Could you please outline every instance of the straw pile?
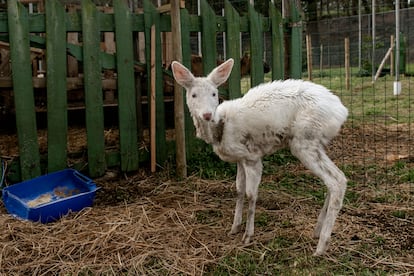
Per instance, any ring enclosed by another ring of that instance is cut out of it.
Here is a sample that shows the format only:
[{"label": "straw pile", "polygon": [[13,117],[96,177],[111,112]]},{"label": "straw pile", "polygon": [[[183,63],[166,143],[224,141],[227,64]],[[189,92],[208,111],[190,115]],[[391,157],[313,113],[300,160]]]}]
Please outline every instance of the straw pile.
[{"label": "straw pile", "polygon": [[[319,207],[311,197],[296,197],[280,191],[260,191],[257,213],[257,221],[264,214],[269,222],[256,226],[255,245],[246,247],[241,243],[241,235],[227,236],[231,226],[234,203],[234,186],[227,181],[207,181],[192,177],[185,182],[174,182],[153,177],[142,179],[129,179],[114,183],[109,180],[97,180],[102,188],[97,195],[95,206],[75,214],[71,214],[54,223],[44,224],[21,221],[7,215],[3,207],[0,211],[0,275],[93,274],[104,274],[157,275],[162,274],[201,275],[205,273],[223,258],[244,250],[254,251],[277,237],[290,237],[296,241],[294,248],[279,248],[299,255],[312,253],[316,245],[316,240],[312,238],[312,232]],[[396,253],[405,246],[414,246],[411,234],[414,229],[412,222],[391,217],[383,205],[372,204],[359,209],[346,207],[339,218],[330,251],[333,255],[356,248],[361,241],[365,243],[376,243],[373,232],[384,236],[388,245],[394,248]],[[409,264],[408,256],[393,261],[393,266],[398,262],[405,270]],[[382,260],[372,259],[373,264]]]},{"label": "straw pile", "polygon": [[[208,202],[200,202],[196,194],[185,195],[188,191],[178,185],[171,189],[169,182],[158,187],[152,186],[151,189],[165,189],[134,198],[132,202],[109,204],[107,196],[102,192],[98,194],[96,206],[65,217],[57,222],[45,225],[17,220],[6,215],[3,207],[0,217],[0,242],[2,249],[0,256],[0,271],[6,275],[45,274],[111,273],[156,274],[167,271],[188,274],[200,274],[205,265],[237,246],[231,239],[227,239],[223,227],[216,223],[215,227],[198,223],[196,214],[199,210],[217,208],[218,203]],[[146,189],[141,186],[154,181],[146,179],[141,182],[128,184],[137,185],[136,189]],[[118,189],[118,196],[124,196]],[[223,243],[223,239],[228,241],[228,245]],[[110,197],[109,201],[118,199]],[[226,217],[231,214],[230,210]]]},{"label": "straw pile", "polygon": [[[241,243],[242,234],[228,236],[232,221],[235,199],[234,178],[219,181],[205,180],[192,176],[183,181],[176,181],[167,175],[151,175],[144,171],[140,171],[133,175],[123,177],[113,173],[95,181],[99,187],[94,207],[67,216],[56,222],[45,225],[16,219],[7,214],[4,206],[0,202],[0,275],[48,275],[52,274],[75,275],[94,275],[99,274],[124,275],[201,275],[209,272],[225,258],[241,252],[251,252],[257,250],[259,256],[267,251],[266,244],[278,237],[294,239],[294,247],[276,249],[300,256],[311,255],[317,244],[312,234],[320,206],[311,195],[299,196],[279,186],[268,190],[264,185],[259,193],[259,200],[257,204],[256,231],[253,245],[245,246]],[[406,272],[414,269],[412,262],[414,253],[399,256],[398,251],[410,252],[414,251],[414,228],[412,199],[413,185],[408,183],[383,187],[381,183],[376,183],[376,188],[372,189],[371,183],[359,183],[357,188],[350,187],[349,191],[358,195],[359,201],[346,204],[338,219],[330,247],[332,262],[336,261],[333,256],[349,252],[363,259],[367,267],[383,266],[393,271]],[[345,143],[340,139],[335,142],[330,153],[338,163],[363,162],[357,158],[359,151],[345,147],[357,147],[360,143],[355,134],[345,130]],[[395,257],[379,258],[369,252],[358,252],[361,243],[374,246],[378,243],[378,236],[385,241],[380,247],[386,247],[395,252]],[[308,173],[301,165],[293,163],[283,167],[279,173],[264,176],[263,183],[278,183],[286,171],[299,176]],[[390,203],[375,202],[376,197],[388,189],[389,194],[398,193],[398,199]],[[319,184],[306,183],[298,177],[295,181],[307,186],[307,190],[320,189]],[[406,214],[405,218],[395,217],[395,211]],[[410,145],[400,144],[399,152]],[[402,135],[397,131],[388,135]],[[273,250],[270,254],[279,254]],[[373,139],[368,136],[364,139]],[[230,269],[235,274],[239,273]]]}]

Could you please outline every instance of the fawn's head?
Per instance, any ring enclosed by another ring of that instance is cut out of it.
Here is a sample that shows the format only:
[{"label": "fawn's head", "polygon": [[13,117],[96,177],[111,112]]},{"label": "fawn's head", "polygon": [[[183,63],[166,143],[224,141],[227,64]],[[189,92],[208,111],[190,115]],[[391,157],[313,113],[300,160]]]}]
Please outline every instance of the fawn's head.
[{"label": "fawn's head", "polygon": [[186,98],[188,107],[192,116],[195,116],[206,121],[212,120],[216,109],[219,104],[218,92],[217,88],[227,80],[231,72],[234,63],[234,59],[230,59],[218,66],[206,77],[196,77],[184,66],[175,60],[171,66],[174,77],[177,82],[186,89]]}]

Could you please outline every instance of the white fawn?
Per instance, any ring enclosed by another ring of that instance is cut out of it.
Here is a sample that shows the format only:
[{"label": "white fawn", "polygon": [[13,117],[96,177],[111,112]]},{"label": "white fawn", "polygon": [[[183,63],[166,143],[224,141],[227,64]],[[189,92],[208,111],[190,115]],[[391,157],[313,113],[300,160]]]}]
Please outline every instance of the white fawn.
[{"label": "white fawn", "polygon": [[288,146],[292,153],[327,186],[327,195],[318,219],[314,235],[320,238],[314,255],[320,255],[326,252],[334,224],[343,202],[347,184],[347,180],[344,174],[331,160],[327,155],[324,148],[338,132],[348,116],[348,112],[338,97],[322,86],[310,82],[298,80],[274,81],[252,88],[242,97],[219,104],[218,87],[228,79],[234,63],[232,58],[217,67],[206,77],[196,77],[185,67],[176,61],[172,62],[172,69],[175,80],[186,89],[186,101],[196,129],[196,136],[212,146],[215,153],[224,161],[237,163],[236,185],[238,194],[233,223],[230,233],[235,234],[241,230],[244,196],[248,199],[249,205],[245,232],[242,239],[249,244],[254,234],[254,222],[256,202],[258,195],[258,189],[262,174],[262,157]]}]

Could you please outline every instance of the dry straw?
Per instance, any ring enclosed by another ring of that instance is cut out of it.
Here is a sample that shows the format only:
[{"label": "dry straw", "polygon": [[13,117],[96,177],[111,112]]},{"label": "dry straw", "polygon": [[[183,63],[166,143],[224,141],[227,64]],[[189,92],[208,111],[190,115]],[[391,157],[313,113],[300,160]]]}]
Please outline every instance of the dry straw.
[{"label": "dry straw", "polygon": [[[301,165],[292,163],[269,175],[265,174],[257,205],[257,224],[254,245],[244,246],[241,242],[241,235],[228,236],[231,225],[235,201],[234,179],[218,181],[206,180],[193,176],[183,181],[175,182],[169,176],[151,175],[141,172],[129,177],[117,177],[116,173],[95,181],[102,188],[98,191],[94,207],[69,215],[54,223],[44,224],[18,220],[8,215],[0,202],[0,275],[144,275],[201,275],[213,270],[219,264],[231,274],[241,274],[223,260],[244,252],[256,256],[259,263],[271,255],[290,254],[292,258],[310,256],[316,245],[312,232],[320,206],[312,195],[296,193],[277,184],[286,176],[286,170],[298,176],[293,184],[308,185],[306,190],[321,189],[318,184],[306,182],[300,178],[307,173]],[[355,180],[348,192],[356,194],[352,202],[346,202],[335,229],[328,259],[341,266],[340,257],[348,254],[368,268],[380,267],[398,274],[414,271],[412,260],[414,259],[412,234],[414,230],[412,198],[413,194],[412,183],[402,182],[392,186],[384,181],[373,184],[368,181],[355,185]],[[368,162],[369,157],[363,156],[361,148],[373,155],[392,151],[398,146],[399,153],[406,151],[410,137],[404,138],[401,130],[388,130],[386,139],[400,139],[397,146],[387,142],[386,148],[380,147],[374,139],[380,139],[381,135],[370,135],[371,130],[366,127],[360,129],[360,135],[356,135],[357,127],[352,131],[344,130],[343,135],[336,140],[330,149],[330,154],[340,165]],[[290,246],[270,248],[268,244],[279,237],[293,241]],[[395,200],[379,202],[375,199],[394,196]],[[386,252],[395,252],[382,257],[376,251],[380,248]],[[376,145],[374,149],[368,143],[362,144],[360,136]],[[389,160],[383,159],[385,165],[389,167]],[[266,185],[276,185],[270,189]],[[364,246],[369,249],[361,251]],[[355,171],[354,179],[358,176]]]}]

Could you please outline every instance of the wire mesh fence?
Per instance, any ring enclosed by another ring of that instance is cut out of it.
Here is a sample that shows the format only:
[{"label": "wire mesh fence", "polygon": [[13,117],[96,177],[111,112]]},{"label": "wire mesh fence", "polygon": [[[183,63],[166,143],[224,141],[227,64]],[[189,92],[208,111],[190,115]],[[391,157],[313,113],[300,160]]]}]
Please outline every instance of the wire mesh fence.
[{"label": "wire mesh fence", "polygon": [[[414,192],[414,155],[413,88],[414,54],[409,47],[414,41],[413,25],[414,9],[407,6],[400,10],[400,62],[399,67],[401,92],[399,96],[394,95],[396,82],[395,75],[396,71],[395,64],[396,54],[395,50],[396,20],[395,9],[387,3],[378,0],[377,7],[373,7],[371,3],[363,3],[360,16],[355,9],[349,12],[341,8],[330,7],[332,12],[327,14],[321,9],[317,17],[324,18],[316,21],[307,21],[311,16],[304,12],[303,67],[303,79],[310,79],[329,88],[340,97],[349,110],[350,115],[340,137],[334,143],[331,153],[348,174],[352,183],[372,185],[383,192],[395,190],[406,192],[411,199]],[[225,42],[218,34],[218,44],[219,58],[225,59],[224,46]],[[249,34],[241,35],[242,52],[248,52]],[[212,5],[219,17],[222,3],[216,0]],[[271,54],[266,45],[266,37],[264,37],[265,43],[264,59],[271,61]],[[242,87],[246,92],[250,86],[248,78],[243,78]],[[192,0],[189,9],[195,14],[200,13]],[[193,51],[197,53],[197,39],[194,35]],[[306,34],[310,37],[310,48],[306,48]],[[308,61],[306,56],[310,57],[312,72],[308,71]],[[349,51],[345,43],[345,39],[349,39]],[[275,4],[282,10],[281,2]],[[271,76],[267,73],[266,80],[270,80]],[[240,12],[243,13],[243,7],[239,6]],[[349,56],[347,65],[345,56]],[[377,12],[372,14],[373,9]]]},{"label": "wire mesh fence", "polygon": [[[382,12],[375,15],[375,21],[372,20],[372,14],[366,14],[360,17],[356,16],[326,19],[321,21],[308,23],[306,32],[311,38],[311,53],[308,52],[302,56],[311,58],[312,71],[304,66],[304,77],[324,85],[340,96],[350,112],[349,119],[343,130],[341,144],[342,149],[334,153],[348,172],[351,180],[373,186],[373,191],[393,191],[406,192],[411,199],[414,191],[413,183],[414,179],[413,128],[413,81],[412,72],[413,54],[410,48],[414,37],[411,29],[413,8],[401,10],[400,49],[400,64],[399,69],[400,77],[396,81],[395,54],[395,11]],[[395,86],[401,84],[401,94],[397,96]],[[349,38],[349,49],[346,49],[345,38]],[[347,54],[349,58],[349,65],[345,63]]]}]

